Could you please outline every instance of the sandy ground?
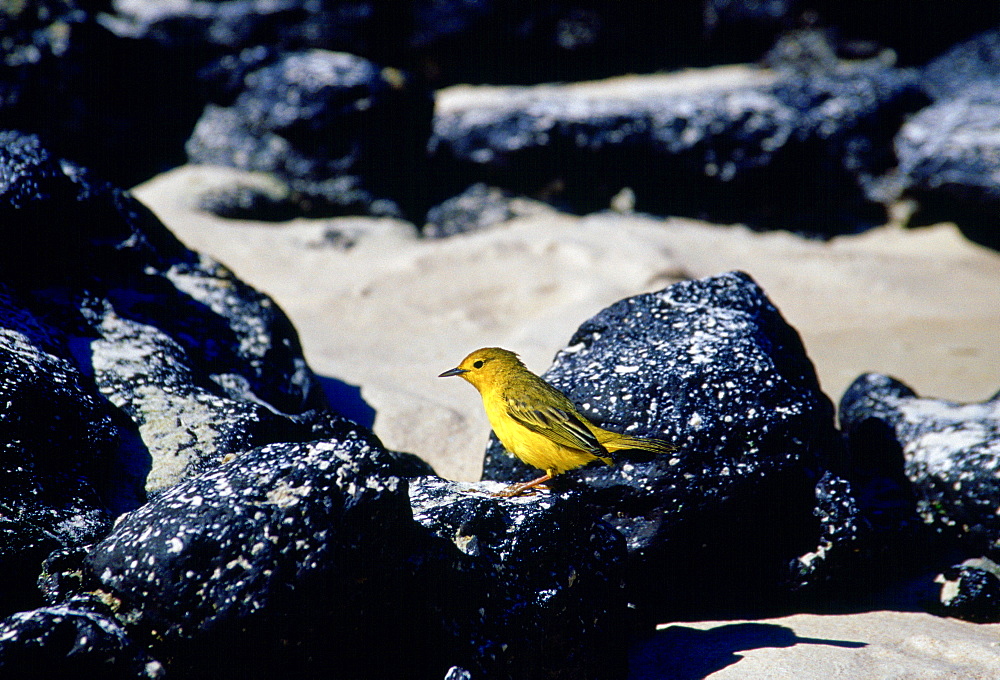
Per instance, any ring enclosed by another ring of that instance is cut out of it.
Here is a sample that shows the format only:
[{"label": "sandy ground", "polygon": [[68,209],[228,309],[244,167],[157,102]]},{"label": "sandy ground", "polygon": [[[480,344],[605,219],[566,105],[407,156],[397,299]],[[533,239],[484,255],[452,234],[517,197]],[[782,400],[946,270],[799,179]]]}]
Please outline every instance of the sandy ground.
[{"label": "sandy ground", "polygon": [[[229,170],[189,166],[161,175],[133,191],[190,247],[215,257],[279,303],[297,327],[310,365],[324,377],[350,416],[374,418],[374,429],[389,447],[422,455],[445,478],[477,480],[489,428],[472,387],[434,377],[480,346],[502,346],[520,353],[529,367],[541,373],[584,320],[618,299],[663,287],[682,278],[707,276],[738,268],[752,274],[802,338],[828,395],[836,402],[853,379],[866,370],[889,373],[924,395],[961,401],[986,399],[1000,388],[1000,254],[969,242],[949,223],[913,230],[892,225],[826,242],[805,240],[784,232],[755,233],[741,227],[609,212],[580,218],[547,211],[478,232],[438,241],[419,239],[411,225],[390,220],[347,218],[270,224],[219,219],[194,209],[199,193],[235,182],[267,182]],[[1000,678],[1000,626],[978,626],[913,611],[875,611],[838,616],[800,615],[758,622],[707,622],[671,624],[635,649],[634,678]]]},{"label": "sandy ground", "polygon": [[630,680],[757,680],[986,680],[1000,677],[1000,626],[973,624],[916,612],[875,611],[848,615],[825,615],[804,614],[758,621],[708,621],[665,624],[656,634],[633,650]]}]

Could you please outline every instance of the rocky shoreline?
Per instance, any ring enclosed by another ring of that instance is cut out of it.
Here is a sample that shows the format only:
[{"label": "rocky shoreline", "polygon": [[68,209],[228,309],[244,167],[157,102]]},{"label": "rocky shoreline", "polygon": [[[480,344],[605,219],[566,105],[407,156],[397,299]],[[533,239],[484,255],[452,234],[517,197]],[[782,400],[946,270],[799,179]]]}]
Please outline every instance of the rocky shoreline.
[{"label": "rocky shoreline", "polygon": [[[163,678],[468,678],[995,677],[1000,606],[1000,400],[998,396],[1000,277],[996,135],[1000,12],[967,13],[936,24],[920,14],[908,34],[876,29],[822,3],[789,3],[770,15],[754,4],[707,1],[667,11],[603,3],[412,3],[402,16],[375,3],[231,2],[77,4],[33,1],[4,10],[0,134],[0,220],[12,238],[0,257],[0,337],[4,491],[1,517],[0,670],[6,677]],[[474,397],[433,377],[479,345],[512,348],[601,426],[673,441],[678,454],[564,474],[545,493],[500,500],[488,492],[531,473],[493,441]],[[120,79],[94,78],[117,63]]]}]

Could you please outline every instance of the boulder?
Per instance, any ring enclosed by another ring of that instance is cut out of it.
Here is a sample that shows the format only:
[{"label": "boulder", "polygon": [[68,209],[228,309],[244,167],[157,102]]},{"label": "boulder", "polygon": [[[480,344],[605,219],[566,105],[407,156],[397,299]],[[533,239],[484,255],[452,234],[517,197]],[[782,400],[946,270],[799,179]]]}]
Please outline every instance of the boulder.
[{"label": "boulder", "polygon": [[366,213],[376,215],[414,214],[421,199],[415,189],[420,183],[415,173],[422,165],[430,126],[432,103],[429,93],[418,88],[401,71],[380,68],[370,61],[352,55],[315,49],[279,55],[277,59],[245,74],[241,89],[231,105],[208,104],[186,146],[190,161],[274,173],[288,184],[304,212],[319,214]]},{"label": "boulder", "polygon": [[428,211],[426,224],[423,229],[423,235],[435,238],[443,238],[457,234],[479,230],[514,219],[551,211],[544,203],[510,195],[501,189],[478,183],[467,188],[464,192],[442,202]]},{"label": "boulder", "polygon": [[940,533],[973,550],[997,549],[1000,545],[1000,520],[995,511],[1000,505],[1000,494],[994,473],[1000,461],[1000,394],[979,404],[961,404],[945,400],[920,397],[903,383],[885,375],[869,373],[858,377],[841,398],[840,422],[850,448],[879,446],[901,454],[905,473],[917,498],[917,510],[923,521]]},{"label": "boulder", "polygon": [[1000,523],[996,510],[1000,505],[995,473],[1000,455],[1000,394],[981,403],[961,404],[940,399],[922,398],[904,384],[886,375],[869,373],[858,377],[845,393],[840,404],[840,419],[851,457],[895,460],[908,480],[915,515],[937,536],[937,544],[921,542],[922,546],[934,545],[933,552],[923,559],[938,562],[956,551],[976,557],[945,571],[938,581],[943,583],[940,612],[975,621],[1000,621],[996,583],[998,570],[992,560],[1000,556]]},{"label": "boulder", "polygon": [[13,614],[0,622],[0,675],[24,680],[58,678],[85,678],[97,680],[155,680],[166,676],[162,663],[148,657],[128,635],[109,607],[92,596],[77,596],[61,604]]},{"label": "boulder", "polygon": [[[542,377],[566,394],[595,425],[634,436],[661,438],[679,447],[675,454],[638,457],[613,467],[593,465],[556,477],[552,491],[580,494],[593,511],[626,536],[632,597],[664,615],[723,607],[771,606],[770,598],[790,588],[788,566],[816,546],[820,536],[814,509],[818,502],[816,486],[838,449],[831,402],[820,390],[815,373],[798,336],[748,275],[738,272],[675,284],[661,291],[621,300],[584,323]],[[511,456],[494,438],[485,459],[483,479],[520,481],[539,474]]]},{"label": "boulder", "polygon": [[443,649],[445,659],[469,671],[472,677],[519,680],[572,678],[597,679],[624,678],[627,670],[628,614],[624,586],[625,547],[621,535],[571,499],[536,496],[492,498],[502,485],[457,483],[429,476],[411,481],[410,494],[415,520],[433,548],[422,552],[422,577],[431,619],[437,623],[440,639],[426,641]]},{"label": "boulder", "polygon": [[948,568],[934,580],[941,585],[939,600],[938,613],[944,615],[979,623],[1000,623],[1000,566],[986,558],[974,558]]},{"label": "boulder", "polygon": [[334,667],[338,677],[420,677],[421,658],[436,651],[419,645],[410,615],[413,595],[403,559],[409,551],[410,508],[404,479],[396,473],[396,459],[382,450],[369,433],[359,430],[335,439],[263,446],[177,485],[128,515],[86,556],[83,566],[86,588],[116,602],[116,615],[130,634],[169,660],[170,673],[189,678],[245,677],[248,659],[265,678],[288,672],[297,677],[329,677]]},{"label": "boulder", "polygon": [[399,21],[402,12],[398,6],[352,0],[340,1],[334,0],[317,5],[307,0],[183,0],[167,3],[151,3],[133,0],[112,0],[98,20],[117,35],[130,40],[156,44],[185,62],[199,61],[198,74],[203,81],[211,82],[218,71],[233,68],[233,62],[245,54],[263,49],[268,52],[287,52],[317,48],[333,49],[376,58],[398,52],[406,22]]},{"label": "boulder", "polygon": [[923,71],[923,86],[935,102],[907,120],[896,137],[895,148],[899,161],[899,171],[905,191],[919,202],[920,211],[915,221],[926,222],[947,219],[959,222],[969,237],[993,247],[1000,247],[1000,233],[996,228],[994,217],[1000,209],[1000,122],[1000,29],[992,29],[952,48],[928,64]]},{"label": "boulder", "polygon": [[0,220],[16,245],[0,254],[0,275],[10,294],[3,300],[10,351],[25,358],[24,380],[60,382],[32,398],[25,388],[23,408],[37,409],[40,402],[79,385],[78,405],[52,415],[66,432],[78,421],[76,445],[88,443],[88,454],[110,469],[110,507],[117,513],[139,506],[146,493],[156,493],[230,455],[276,441],[303,441],[340,433],[348,421],[329,412],[323,391],[305,362],[292,324],[270,299],[240,281],[222,265],[186,249],[149,211],[121,190],[94,180],[86,171],[52,157],[34,137],[5,132],[0,137]]},{"label": "boulder", "polygon": [[183,145],[204,104],[191,95],[195,69],[187,55],[167,52],[156,44],[120,38],[98,21],[99,3],[71,0],[28,0],[1,9],[0,42],[0,129],[16,129],[41,136],[47,147],[62,157],[91,168],[120,185],[131,186],[184,161]]},{"label": "boulder", "polygon": [[[838,67],[807,72],[726,67],[668,75],[624,77],[608,81],[515,88],[461,86],[440,92],[430,149],[443,177],[470,178],[516,192],[542,197],[563,208],[577,213],[605,209],[625,186],[635,193],[635,209],[660,214],[683,214],[725,222],[737,221],[770,228],[779,225],[818,235],[852,231],[885,219],[874,180],[891,167],[890,141],[904,114],[926,103],[913,70],[892,69],[875,60],[856,67]],[[760,200],[772,193],[781,186],[781,200]]]}]

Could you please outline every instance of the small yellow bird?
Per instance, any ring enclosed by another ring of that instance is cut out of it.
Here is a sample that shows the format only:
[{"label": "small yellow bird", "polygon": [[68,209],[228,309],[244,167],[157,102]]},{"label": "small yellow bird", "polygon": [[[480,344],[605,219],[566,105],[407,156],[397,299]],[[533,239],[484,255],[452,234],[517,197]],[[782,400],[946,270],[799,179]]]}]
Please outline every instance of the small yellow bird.
[{"label": "small yellow bird", "polygon": [[614,452],[624,450],[641,450],[653,453],[670,453],[677,448],[660,440],[636,438],[605,430],[588,421],[565,395],[528,370],[515,353],[499,348],[482,348],[471,353],[455,368],[443,372],[439,377],[461,376],[481,393],[485,410],[494,432],[505,448],[526,464],[544,470],[546,474],[534,480],[510,486],[497,496],[514,496],[549,480],[556,475],[598,460],[610,465],[615,462]]}]

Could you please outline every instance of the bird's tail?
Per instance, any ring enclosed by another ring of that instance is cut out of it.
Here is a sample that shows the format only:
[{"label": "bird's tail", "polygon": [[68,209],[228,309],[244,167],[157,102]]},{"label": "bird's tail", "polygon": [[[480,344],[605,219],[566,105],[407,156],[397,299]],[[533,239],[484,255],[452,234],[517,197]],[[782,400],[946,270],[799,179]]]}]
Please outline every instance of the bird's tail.
[{"label": "bird's tail", "polygon": [[677,447],[663,440],[633,437],[606,431],[606,436],[602,433],[598,435],[599,442],[610,452],[633,450],[643,451],[655,454],[664,454],[678,451]]}]

